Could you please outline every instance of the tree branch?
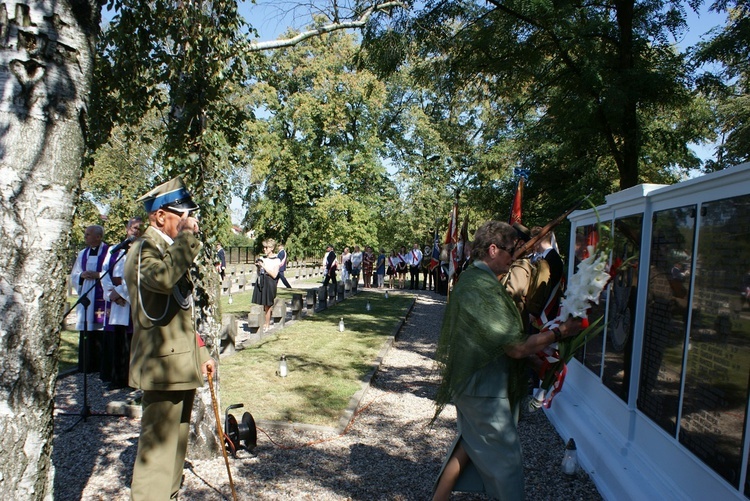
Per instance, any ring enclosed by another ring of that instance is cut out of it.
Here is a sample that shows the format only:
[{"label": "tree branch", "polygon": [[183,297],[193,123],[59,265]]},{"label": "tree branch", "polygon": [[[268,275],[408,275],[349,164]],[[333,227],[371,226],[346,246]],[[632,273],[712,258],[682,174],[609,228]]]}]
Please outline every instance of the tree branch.
[{"label": "tree branch", "polygon": [[382,11],[386,11],[393,8],[407,8],[407,5],[399,1],[396,0],[374,5],[365,10],[359,17],[351,21],[335,22],[307,31],[302,32],[290,39],[275,40],[263,42],[250,42],[249,52],[257,52],[294,46],[303,41],[318,36],[335,31],[349,29],[354,29],[363,27],[374,13]]}]

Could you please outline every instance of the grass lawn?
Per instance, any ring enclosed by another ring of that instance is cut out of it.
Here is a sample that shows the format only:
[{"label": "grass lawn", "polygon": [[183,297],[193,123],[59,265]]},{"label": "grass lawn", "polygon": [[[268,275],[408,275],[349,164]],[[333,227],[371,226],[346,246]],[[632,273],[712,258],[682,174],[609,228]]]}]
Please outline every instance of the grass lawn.
[{"label": "grass lawn", "polygon": [[59,357],[59,365],[58,372],[62,372],[77,367],[78,359],[78,352],[79,332],[64,330],[61,333],[61,339]]},{"label": "grass lawn", "polygon": [[[339,304],[304,320],[279,330],[277,334],[222,360],[219,373],[221,380],[220,390],[222,407],[243,402],[243,410],[251,413],[255,419],[302,423],[335,427],[354,393],[359,390],[364,377],[370,370],[385,340],[391,335],[398,320],[404,316],[413,299],[411,295],[392,294],[387,300],[381,293],[362,292]],[[280,355],[286,355],[289,375],[285,378],[276,376]],[[337,326],[343,316],[346,331],[340,333]],[[371,305],[371,311],[366,311],[367,300]]]},{"label": "grass lawn", "polygon": [[[378,293],[364,291],[328,309],[277,331],[275,335],[266,338],[259,344],[245,349],[230,357],[222,359],[220,367],[220,395],[223,408],[236,403],[244,403],[243,412],[250,412],[255,419],[303,423],[335,427],[343,411],[369,371],[384,343],[413,300],[413,295],[392,293],[388,299]],[[78,331],[62,331],[61,338],[59,372],[77,367]],[[227,295],[221,296],[221,312],[242,316],[250,311],[251,293],[233,294],[233,303],[229,304]],[[276,376],[279,358],[283,354],[287,357],[288,376],[283,378]],[[277,295],[289,299],[296,290],[280,287]],[[346,330],[339,333],[338,324],[343,316]],[[372,309],[368,312],[365,307],[368,300]]]}]

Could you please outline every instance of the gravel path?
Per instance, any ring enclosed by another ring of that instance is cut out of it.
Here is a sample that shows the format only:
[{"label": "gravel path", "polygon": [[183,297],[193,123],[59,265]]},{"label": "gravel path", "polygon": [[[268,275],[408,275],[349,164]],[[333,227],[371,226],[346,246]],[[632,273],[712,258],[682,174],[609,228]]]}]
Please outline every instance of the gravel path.
[{"label": "gravel path", "polygon": [[[246,453],[230,462],[237,498],[245,500],[428,500],[444,455],[455,433],[455,408],[448,406],[432,429],[426,427],[434,411],[433,398],[438,380],[432,358],[446,298],[427,292],[420,292],[410,315],[363,398],[349,429],[343,434],[320,431],[258,428],[258,446],[252,454]],[[55,467],[55,500],[128,500],[139,429],[138,419],[91,416],[66,431],[77,420],[77,416],[56,415],[53,460]],[[564,444],[541,411],[523,416],[519,427],[524,451],[527,499],[532,500],[560,499],[597,500],[602,498],[587,475],[581,472],[571,477],[561,474],[560,467]],[[190,500],[233,499],[223,458],[201,461],[188,458],[180,498]],[[83,375],[77,374],[59,380],[56,401],[57,413],[68,410],[79,412]],[[93,412],[103,412],[108,401],[127,399],[128,391],[106,392],[97,376],[88,377],[89,403]],[[488,499],[484,496],[456,493],[454,500]]]}]

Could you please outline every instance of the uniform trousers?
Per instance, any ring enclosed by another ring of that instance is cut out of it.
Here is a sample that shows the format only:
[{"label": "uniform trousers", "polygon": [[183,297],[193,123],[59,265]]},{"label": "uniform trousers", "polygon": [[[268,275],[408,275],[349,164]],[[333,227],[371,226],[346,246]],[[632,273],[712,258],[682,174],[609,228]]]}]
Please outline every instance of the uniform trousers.
[{"label": "uniform trousers", "polygon": [[410,281],[410,289],[419,289],[419,266],[409,265]]},{"label": "uniform trousers", "polygon": [[283,271],[279,271],[278,275],[278,279],[283,283],[286,288],[291,288],[291,286],[288,280],[285,276]]},{"label": "uniform trousers", "polygon": [[196,389],[180,391],[143,391],[141,429],[131,487],[131,499],[135,501],[142,500],[167,500],[176,494],[180,488],[187,449],[191,415]]}]

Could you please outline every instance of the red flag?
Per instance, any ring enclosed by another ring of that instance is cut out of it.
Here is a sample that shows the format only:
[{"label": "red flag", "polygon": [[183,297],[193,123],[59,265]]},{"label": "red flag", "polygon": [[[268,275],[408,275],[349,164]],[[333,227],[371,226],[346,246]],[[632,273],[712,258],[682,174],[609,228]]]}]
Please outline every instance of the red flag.
[{"label": "red flag", "polygon": [[591,229],[586,235],[586,246],[583,250],[583,260],[589,257],[588,247],[590,246],[595,248],[598,245],[599,239],[598,231],[595,229]]},{"label": "red flag", "polygon": [[456,243],[458,235],[457,222],[457,203],[454,203],[451,213],[449,217],[449,223],[444,240],[444,244],[449,244]]},{"label": "red flag", "polygon": [[521,223],[522,217],[522,209],[523,187],[524,178],[522,175],[519,179],[517,187],[512,204],[510,217],[509,222],[511,225],[516,222]]}]

